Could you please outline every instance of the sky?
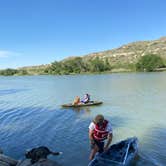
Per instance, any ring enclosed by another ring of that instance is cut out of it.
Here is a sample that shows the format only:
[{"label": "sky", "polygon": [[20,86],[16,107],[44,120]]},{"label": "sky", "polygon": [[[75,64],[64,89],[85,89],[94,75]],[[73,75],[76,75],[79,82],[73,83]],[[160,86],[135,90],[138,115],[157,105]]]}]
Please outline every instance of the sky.
[{"label": "sky", "polygon": [[136,41],[157,39],[166,35],[166,0],[0,0],[0,69],[9,68],[16,68],[24,66],[30,66],[34,65],[47,64],[58,61],[70,56],[80,56],[95,52],[97,52],[117,48],[125,44]]}]

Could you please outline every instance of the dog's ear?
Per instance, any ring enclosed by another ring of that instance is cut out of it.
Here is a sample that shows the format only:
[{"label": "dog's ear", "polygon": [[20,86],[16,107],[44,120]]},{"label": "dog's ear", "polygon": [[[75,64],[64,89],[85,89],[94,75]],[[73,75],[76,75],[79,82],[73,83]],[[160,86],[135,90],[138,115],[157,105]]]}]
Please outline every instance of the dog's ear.
[{"label": "dog's ear", "polygon": [[26,151],[25,156],[27,158],[31,158],[31,154],[30,151]]},{"label": "dog's ear", "polygon": [[25,158],[32,158],[34,155],[34,151],[35,153],[36,148],[34,148],[30,150],[26,150],[25,156],[27,157]]}]

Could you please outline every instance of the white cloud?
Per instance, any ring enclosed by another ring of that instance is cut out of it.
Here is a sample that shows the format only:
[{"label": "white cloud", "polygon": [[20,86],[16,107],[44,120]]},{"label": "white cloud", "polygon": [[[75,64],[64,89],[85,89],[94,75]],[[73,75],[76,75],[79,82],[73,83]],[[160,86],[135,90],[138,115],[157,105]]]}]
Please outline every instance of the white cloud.
[{"label": "white cloud", "polygon": [[20,53],[12,52],[13,51],[0,50],[0,58],[5,58],[18,55]]}]

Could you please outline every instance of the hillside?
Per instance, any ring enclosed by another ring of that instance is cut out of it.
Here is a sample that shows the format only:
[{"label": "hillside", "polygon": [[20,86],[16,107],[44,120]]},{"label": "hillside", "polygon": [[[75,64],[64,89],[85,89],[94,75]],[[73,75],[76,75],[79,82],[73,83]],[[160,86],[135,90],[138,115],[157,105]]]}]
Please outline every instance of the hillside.
[{"label": "hillside", "polygon": [[40,74],[69,74],[74,73],[93,72],[108,71],[108,70],[113,72],[116,71],[130,71],[134,70],[136,64],[139,60],[139,59],[145,55],[149,54],[153,54],[157,55],[163,59],[165,65],[161,65],[166,67],[166,37],[163,37],[156,40],[148,41],[141,41],[133,42],[111,50],[108,50],[100,52],[92,53],[82,56],[68,57],[59,62],[54,62],[50,64],[35,66],[30,66],[18,68],[19,72],[16,73],[19,75],[23,75],[27,74],[31,75]]},{"label": "hillside", "polygon": [[30,75],[40,74],[44,74],[44,70],[48,68],[48,66],[49,68],[51,64],[47,64],[45,65],[31,66],[21,67],[17,69],[20,71],[25,71]]},{"label": "hillside", "polygon": [[[141,56],[148,54],[156,54],[160,56],[165,59],[166,59],[166,37],[163,37],[156,40],[148,41],[142,41],[134,42],[127,44],[115,49],[100,52],[92,53],[91,53],[87,55],[81,56],[85,61],[88,61],[89,59],[93,59],[97,57],[101,58],[102,59],[108,58],[111,63],[115,65],[124,64],[129,64],[136,63]],[[74,57],[68,57],[61,61],[65,61],[70,60],[76,58]],[[44,65],[43,67],[45,67]],[[31,66],[30,68],[32,68]]]},{"label": "hillside", "polygon": [[148,54],[155,54],[160,56],[165,59],[166,59],[166,37],[159,38],[161,39],[150,41],[142,41],[130,43],[122,46],[118,48],[101,52],[94,53],[83,56],[84,59],[85,57],[85,60],[94,59],[92,58],[98,57],[102,59],[109,58],[109,60],[112,64],[116,65],[123,64],[132,64],[137,62],[140,57],[145,55]]}]

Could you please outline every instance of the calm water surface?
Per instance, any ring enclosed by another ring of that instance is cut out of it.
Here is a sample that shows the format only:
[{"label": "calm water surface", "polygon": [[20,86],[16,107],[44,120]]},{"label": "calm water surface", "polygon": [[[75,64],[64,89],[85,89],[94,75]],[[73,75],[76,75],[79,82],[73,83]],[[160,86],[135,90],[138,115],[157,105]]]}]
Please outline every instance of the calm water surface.
[{"label": "calm water surface", "polygon": [[[0,146],[6,154],[18,159],[23,159],[25,150],[34,147],[42,145],[47,146],[53,150],[65,152],[60,156],[50,158],[56,161],[62,166],[87,166],[88,162],[89,149],[88,134],[88,126],[90,122],[96,114],[101,113],[105,115],[107,119],[111,121],[113,127],[114,133],[113,143],[132,136],[137,136],[139,140],[139,157],[134,166],[166,166],[166,77],[166,72],[160,73],[142,73],[94,75],[60,76],[31,76],[9,77],[0,77]],[[77,95],[83,96],[87,92],[91,94],[91,98],[95,100],[100,100],[104,102],[102,106],[89,107],[78,109],[62,109],[61,104],[70,102]]]}]

